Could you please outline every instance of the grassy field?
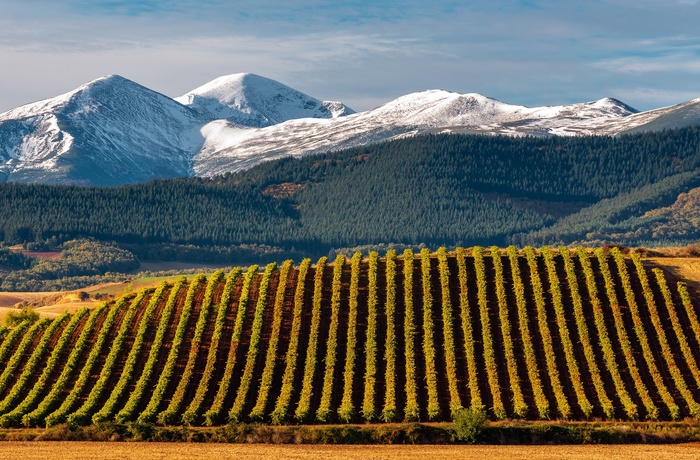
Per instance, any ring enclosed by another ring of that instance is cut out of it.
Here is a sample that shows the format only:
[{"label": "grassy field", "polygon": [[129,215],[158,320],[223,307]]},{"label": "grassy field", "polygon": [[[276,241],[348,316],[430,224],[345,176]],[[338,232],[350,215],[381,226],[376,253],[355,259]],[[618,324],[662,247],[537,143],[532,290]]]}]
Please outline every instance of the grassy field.
[{"label": "grassy field", "polygon": [[408,446],[370,446],[364,445],[342,446],[314,445],[268,445],[264,444],[244,445],[218,444],[146,443],[70,442],[5,442],[0,445],[0,460],[21,458],[26,460],[77,459],[159,459],[178,460],[283,458],[288,459],[337,459],[342,460],[365,459],[469,459],[552,460],[556,459],[617,460],[641,459],[672,460],[696,459],[700,450],[700,444],[658,445],[561,446],[450,446],[430,445]]},{"label": "grassy field", "polygon": [[677,277],[685,280],[690,285],[698,291],[700,288],[700,258],[696,257],[653,257],[644,259],[663,268]]},{"label": "grassy field", "polygon": [[[163,279],[173,283],[180,275],[175,276],[143,277],[128,282],[108,283],[88,287],[79,290],[60,292],[0,292],[0,325],[4,320],[5,315],[13,310],[17,304],[24,302],[32,306],[41,317],[55,318],[66,311],[73,313],[84,307],[92,308],[101,303],[94,297],[99,296],[117,297],[128,292],[135,292],[143,288],[155,288]],[[91,297],[81,302],[78,292],[85,292]],[[195,275],[186,275],[189,280]]]}]

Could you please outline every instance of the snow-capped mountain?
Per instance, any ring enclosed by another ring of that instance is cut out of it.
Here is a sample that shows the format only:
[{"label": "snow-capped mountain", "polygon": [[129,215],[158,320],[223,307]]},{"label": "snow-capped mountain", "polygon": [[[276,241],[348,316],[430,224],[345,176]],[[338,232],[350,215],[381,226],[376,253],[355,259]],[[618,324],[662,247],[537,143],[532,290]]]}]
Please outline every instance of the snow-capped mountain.
[{"label": "snow-capped mountain", "polygon": [[299,118],[334,118],[355,113],[342,103],[333,101],[321,101],[273,80],[250,73],[240,73],[220,77],[180,97],[175,100],[205,115],[211,120],[224,119],[243,126],[260,128]]},{"label": "snow-capped mountain", "polygon": [[143,181],[153,178],[187,176],[192,174],[192,156],[204,143],[198,128],[203,122],[197,113],[165,96],[119,76],[106,76],[58,97],[26,105],[0,114],[0,179],[23,182],[70,183],[109,185]]},{"label": "snow-capped mountain", "polygon": [[696,125],[700,125],[700,97],[690,101],[672,106],[635,114],[635,115],[622,119],[616,121],[611,129],[616,133],[630,133],[648,131],[659,131],[664,129],[679,128]]},{"label": "snow-capped mountain", "polygon": [[700,98],[674,106],[640,113],[620,101],[608,98],[586,103],[533,108],[509,104],[477,94],[461,94],[440,90],[432,90],[406,95],[369,111],[356,113],[340,102],[323,102],[275,81],[252,74],[236,74],[218,78],[174,100],[119,76],[100,78],[62,96],[26,105],[0,114],[0,180],[52,183],[76,183],[106,185],[137,182],[149,179],[192,175],[209,176],[245,169],[264,161],[286,156],[297,156],[347,148],[399,137],[441,132],[547,136],[552,135],[609,135],[700,124]]},{"label": "snow-capped mountain", "polygon": [[194,159],[195,174],[202,176],[211,176],[248,168],[260,162],[290,155],[297,156],[351,147],[403,136],[432,132],[490,133],[513,135],[590,134],[596,132],[588,126],[592,121],[601,122],[627,117],[637,111],[614,99],[562,106],[529,108],[524,106],[511,105],[477,94],[460,94],[436,89],[404,96],[372,110],[334,119],[299,119],[256,130],[245,130],[226,122],[218,121],[208,124],[203,131],[206,140],[201,151]]}]

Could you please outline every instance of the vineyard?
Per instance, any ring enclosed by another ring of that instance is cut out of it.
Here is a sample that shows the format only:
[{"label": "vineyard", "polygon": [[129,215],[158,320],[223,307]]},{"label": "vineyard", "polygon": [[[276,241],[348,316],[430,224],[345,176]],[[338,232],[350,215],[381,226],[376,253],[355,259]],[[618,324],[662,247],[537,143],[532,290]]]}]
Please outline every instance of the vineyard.
[{"label": "vineyard", "polygon": [[108,421],[201,426],[253,421],[273,424],[423,421],[446,421],[463,408],[485,409],[490,419],[563,420],[674,420],[700,416],[700,326],[697,297],[685,283],[642,261],[638,254],[624,255],[616,248],[594,251],[527,247],[523,250],[476,247],[448,254],[447,250],[361,255],[302,261],[296,268],[291,261],[191,278],[130,294],[93,309],[0,331],[0,427],[49,426],[66,423],[83,425]]}]

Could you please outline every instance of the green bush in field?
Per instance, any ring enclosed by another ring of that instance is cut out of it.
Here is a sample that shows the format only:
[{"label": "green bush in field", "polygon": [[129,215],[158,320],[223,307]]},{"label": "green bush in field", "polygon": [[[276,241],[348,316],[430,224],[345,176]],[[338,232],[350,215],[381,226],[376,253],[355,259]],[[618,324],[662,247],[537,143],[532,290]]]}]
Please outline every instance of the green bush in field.
[{"label": "green bush in field", "polygon": [[32,323],[36,322],[39,318],[39,314],[35,310],[31,308],[21,308],[16,311],[7,313],[4,320],[4,325],[8,327],[13,327],[25,321]]},{"label": "green bush in field", "polygon": [[482,408],[463,408],[454,412],[453,417],[453,429],[457,440],[466,442],[472,444],[478,440],[485,426],[487,419],[486,411]]}]

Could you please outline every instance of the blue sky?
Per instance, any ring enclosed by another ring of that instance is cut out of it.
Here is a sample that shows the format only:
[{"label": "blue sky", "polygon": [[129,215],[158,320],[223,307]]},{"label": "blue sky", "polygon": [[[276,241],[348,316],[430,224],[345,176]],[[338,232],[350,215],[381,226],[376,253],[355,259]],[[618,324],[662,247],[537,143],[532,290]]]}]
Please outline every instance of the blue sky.
[{"label": "blue sky", "polygon": [[36,0],[0,0],[0,111],[40,99],[55,96],[103,75],[118,74],[170,96],[178,96],[220,75],[250,71],[277,80],[320,99],[339,100],[358,110],[366,110],[410,92],[439,88],[463,93],[477,92],[508,102],[531,106],[561,104],[615,97],[643,111],[700,97],[700,0],[576,0],[407,1],[253,0],[148,0],[144,1]]}]

